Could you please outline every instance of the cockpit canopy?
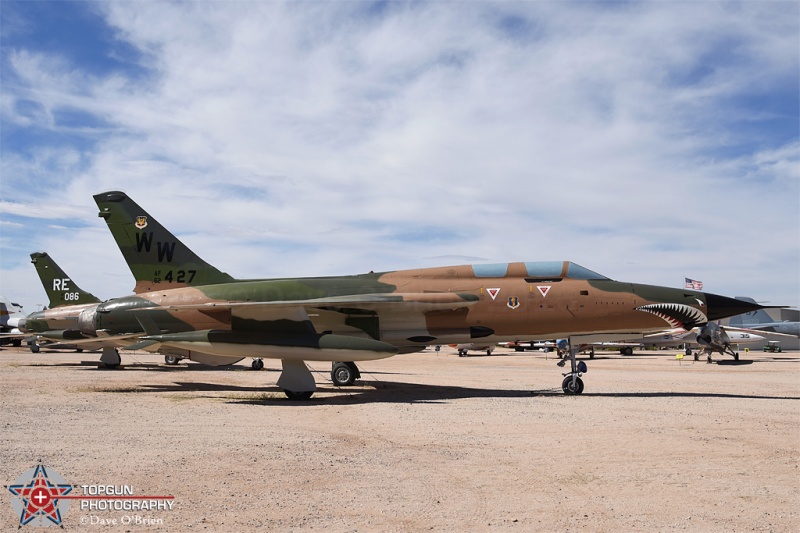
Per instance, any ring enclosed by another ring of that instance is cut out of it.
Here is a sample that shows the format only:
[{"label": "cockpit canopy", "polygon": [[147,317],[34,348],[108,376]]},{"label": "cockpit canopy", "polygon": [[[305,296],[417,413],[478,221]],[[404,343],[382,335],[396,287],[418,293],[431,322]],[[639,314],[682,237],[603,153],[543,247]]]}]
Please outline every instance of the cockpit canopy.
[{"label": "cockpit canopy", "polygon": [[[544,262],[526,262],[522,263],[527,271],[528,277],[539,279],[557,279],[566,278],[582,280],[608,280],[608,278],[570,261],[548,261]],[[500,263],[496,264],[479,264],[471,265],[476,277],[504,277],[508,274],[510,264],[506,263]]]}]

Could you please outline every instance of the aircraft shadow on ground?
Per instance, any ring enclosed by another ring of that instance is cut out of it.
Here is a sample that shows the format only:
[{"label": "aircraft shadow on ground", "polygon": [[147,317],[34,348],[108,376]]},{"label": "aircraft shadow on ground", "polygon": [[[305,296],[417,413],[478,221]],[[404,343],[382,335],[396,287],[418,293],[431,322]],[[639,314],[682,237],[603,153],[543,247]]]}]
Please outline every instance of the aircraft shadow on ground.
[{"label": "aircraft shadow on ground", "polygon": [[[175,382],[168,384],[138,385],[136,393],[194,393],[211,392],[224,394],[208,397],[225,400],[231,404],[254,405],[346,405],[369,403],[442,403],[453,400],[472,398],[514,398],[559,397],[565,400],[596,397],[629,398],[698,398],[800,400],[797,396],[774,396],[694,392],[627,392],[597,393],[585,392],[577,397],[564,394],[560,389],[516,390],[416,384],[418,383],[381,382],[360,382],[352,387],[335,387],[328,384],[318,385],[317,396],[308,400],[298,401],[289,400],[284,396],[283,391],[275,386],[245,386],[196,382]],[[111,389],[103,392],[132,392],[128,387],[119,391]],[[334,396],[318,397],[326,393],[336,393]]]}]

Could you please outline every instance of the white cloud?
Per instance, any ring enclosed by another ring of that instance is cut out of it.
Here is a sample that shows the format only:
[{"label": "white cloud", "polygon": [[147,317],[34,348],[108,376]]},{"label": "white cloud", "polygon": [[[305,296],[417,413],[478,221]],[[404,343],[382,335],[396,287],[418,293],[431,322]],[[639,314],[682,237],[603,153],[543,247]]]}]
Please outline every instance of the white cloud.
[{"label": "white cloud", "polygon": [[[0,212],[43,218],[79,217],[82,227],[102,229],[89,196],[105,190],[124,190],[179,235],[192,235],[192,246],[205,258],[236,276],[315,275],[425,266],[427,258],[475,256],[495,261],[568,258],[616,278],[675,285],[683,274],[718,283],[720,293],[731,293],[761,277],[755,291],[771,292],[770,299],[799,304],[798,139],[767,138],[754,128],[774,117],[756,102],[779,87],[796,89],[798,65],[798,9],[795,3],[467,3],[388,4],[383,7],[361,3],[136,3],[94,3],[120,38],[139,50],[147,75],[91,74],[69,59],[28,50],[16,51],[11,65],[27,88],[3,95],[2,120],[59,132],[58,109],[77,109],[100,119],[91,136],[91,150],[77,157],[75,148],[52,147],[33,157],[4,153],[4,164],[24,185],[42,177],[53,187],[5,196]],[[24,98],[41,106],[37,113],[20,114],[14,102]],[[78,241],[48,240],[44,243],[65,254]],[[122,263],[108,237],[102,253],[110,254]]]}]

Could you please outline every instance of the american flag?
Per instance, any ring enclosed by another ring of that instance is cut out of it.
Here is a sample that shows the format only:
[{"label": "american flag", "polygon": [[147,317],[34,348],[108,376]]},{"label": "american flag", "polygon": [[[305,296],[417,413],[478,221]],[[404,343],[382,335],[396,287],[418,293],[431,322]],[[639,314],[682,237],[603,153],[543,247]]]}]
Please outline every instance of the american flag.
[{"label": "american flag", "polygon": [[695,280],[688,278],[685,277],[685,288],[688,288],[696,290],[702,290],[703,288],[703,283],[704,282]]}]

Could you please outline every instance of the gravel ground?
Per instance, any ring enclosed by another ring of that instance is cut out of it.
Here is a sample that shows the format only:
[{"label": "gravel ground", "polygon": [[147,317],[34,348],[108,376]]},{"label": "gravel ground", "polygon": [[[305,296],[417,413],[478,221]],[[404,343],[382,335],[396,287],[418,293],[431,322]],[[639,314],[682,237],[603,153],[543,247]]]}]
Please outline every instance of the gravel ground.
[{"label": "gravel ground", "polygon": [[[674,352],[643,352],[628,357],[602,352],[590,362],[582,396],[565,396],[560,389],[561,375],[552,354],[497,351],[491,356],[459,357],[447,346],[439,354],[431,351],[360,364],[363,376],[354,388],[333,388],[329,378],[330,364],[311,363],[320,390],[307,402],[289,402],[275,386],[280,362],[267,359],[264,371],[249,371],[249,360],[222,369],[187,363],[168,368],[160,357],[142,353],[123,354],[123,369],[98,370],[99,353],[41,352],[4,348],[0,353],[0,397],[2,437],[0,468],[7,487],[38,461],[76,487],[71,494],[85,494],[81,485],[131,486],[135,495],[174,496],[172,510],[85,510],[86,500],[73,500],[63,519],[64,530],[139,531],[423,531],[799,531],[800,523],[800,354],[750,352],[738,364],[677,361]],[[16,530],[19,524],[8,489],[0,516],[0,531]]]}]

